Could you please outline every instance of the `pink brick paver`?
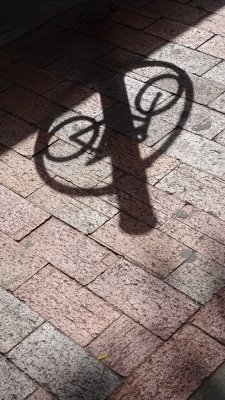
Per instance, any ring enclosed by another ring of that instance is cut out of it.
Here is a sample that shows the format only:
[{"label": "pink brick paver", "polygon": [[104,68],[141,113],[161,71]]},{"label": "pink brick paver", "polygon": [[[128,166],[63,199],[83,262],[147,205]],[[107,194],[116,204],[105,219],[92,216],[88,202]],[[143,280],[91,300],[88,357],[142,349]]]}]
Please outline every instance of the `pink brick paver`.
[{"label": "pink brick paver", "polygon": [[198,312],[192,320],[192,324],[193,323],[200,328],[210,335],[214,337],[221,342],[225,344],[225,332],[224,328],[225,308],[225,291],[224,289],[219,293],[204,307]]},{"label": "pink brick paver", "polygon": [[110,325],[114,321],[120,316],[119,312],[103,300],[92,293],[88,289],[84,288],[64,274],[53,267],[48,265],[15,292],[15,295],[25,302],[45,318],[52,323],[68,336],[83,346],[87,345],[91,341]]},{"label": "pink brick paver", "polygon": [[[21,26],[16,27],[17,39],[4,43],[13,33],[13,26],[8,26],[3,12],[3,30],[0,34],[0,295],[0,399],[7,400],[197,400],[220,400],[225,399],[225,109],[225,8],[222,0],[117,0],[111,4],[108,17],[98,21],[87,19],[84,1],[66,0],[61,9],[57,3],[44,5],[45,21],[38,27],[40,12],[30,15],[28,1],[26,15]],[[28,23],[31,30],[19,37]]]},{"label": "pink brick paver", "polygon": [[126,383],[118,393],[111,396],[109,400],[132,400],[136,398],[142,400],[162,400],[169,399],[184,400],[188,399],[189,395],[196,390],[203,380],[207,378],[225,359],[225,351],[223,346],[216,341],[192,326],[188,325],[179,331],[166,343],[162,346],[143,364],[128,379]]}]

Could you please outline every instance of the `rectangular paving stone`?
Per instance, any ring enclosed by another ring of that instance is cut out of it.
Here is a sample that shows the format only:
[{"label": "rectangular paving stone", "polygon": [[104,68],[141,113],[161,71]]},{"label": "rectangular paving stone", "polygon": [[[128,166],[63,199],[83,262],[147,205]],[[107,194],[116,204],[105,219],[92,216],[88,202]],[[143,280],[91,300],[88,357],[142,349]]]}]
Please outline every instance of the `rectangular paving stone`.
[{"label": "rectangular paving stone", "polygon": [[[191,102],[182,98],[175,97],[175,104],[163,113],[163,118],[169,122],[174,124],[174,129],[177,125],[181,128],[184,128],[192,132],[204,137],[208,139],[212,139],[216,134],[221,132],[224,128],[225,116],[222,114],[203,105]],[[166,102],[162,102],[161,106],[166,106]],[[169,101],[173,100],[171,97]]]},{"label": "rectangular paving stone", "polygon": [[8,81],[4,79],[1,79],[0,77],[0,93],[4,91],[12,86],[12,85],[13,84]]},{"label": "rectangular paving stone", "polygon": [[1,51],[0,56],[0,69],[2,69],[6,67],[13,62],[12,61],[12,60],[3,53]]},{"label": "rectangular paving stone", "polygon": [[225,13],[225,8],[221,5],[223,4],[223,0],[216,1],[212,0],[191,0],[189,3],[190,6],[203,9],[212,13],[215,13],[224,15]]},{"label": "rectangular paving stone", "polygon": [[32,204],[15,193],[1,185],[0,186],[0,230],[11,237],[16,240],[20,240],[30,232],[49,218],[48,214],[42,210],[36,207]]},{"label": "rectangular paving stone", "polygon": [[119,377],[105,367],[99,362],[90,356],[84,349],[50,325],[46,323],[31,335],[10,353],[10,358],[23,370],[53,393],[63,400],[79,399],[79,397],[85,400],[105,400],[120,383]]},{"label": "rectangular paving stone", "polygon": [[174,271],[167,277],[165,281],[175,288],[184,293],[191,298],[202,304],[207,303],[212,297],[215,294],[225,285],[225,283],[218,280],[212,275],[194,264],[196,263],[194,262],[189,263],[187,259],[187,262],[183,264]]},{"label": "rectangular paving stone", "polygon": [[225,221],[225,212],[224,214],[225,204],[224,200],[225,192],[225,187],[224,182],[210,175],[189,166],[182,164],[171,172],[158,183],[157,182],[156,187],[162,190],[174,195],[180,199],[185,201]]},{"label": "rectangular paving stone", "polygon": [[24,247],[31,249],[33,253],[45,259],[50,263],[81,283],[86,284],[90,282],[100,274],[109,266],[113,265],[118,258],[108,250],[93,241],[62,222],[53,218],[37,229],[21,242]]},{"label": "rectangular paving stone", "polygon": [[26,399],[29,400],[53,400],[56,398],[45,390],[41,388],[39,389],[38,389]]},{"label": "rectangular paving stone", "polygon": [[215,139],[216,142],[222,144],[224,147],[225,145],[225,130],[223,131],[216,136]]},{"label": "rectangular paving stone", "polygon": [[[212,13],[208,16],[205,16],[199,23],[198,21],[198,26],[199,28],[217,35],[225,36],[224,16],[220,15],[216,13]],[[219,9],[220,8],[217,4],[217,8]]]},{"label": "rectangular paving stone", "polygon": [[[84,153],[77,157],[76,156],[77,151],[75,147],[61,140],[58,140],[49,147],[49,153],[53,160],[45,156],[45,152],[38,154],[35,158],[38,164],[42,164],[44,160],[45,168],[51,172],[80,187],[85,188],[91,188],[97,184],[112,173],[112,166],[102,160],[98,160],[93,164],[89,164],[87,163],[93,159],[88,153]],[[60,160],[65,157],[65,161]]]},{"label": "rectangular paving stone", "polygon": [[[98,90],[105,95],[113,98],[118,101],[125,103],[128,103],[131,107],[136,108],[136,98],[138,94],[144,87],[143,83],[136,79],[126,76],[118,74],[113,77],[107,81],[97,87]],[[158,91],[155,87],[149,86],[145,91],[142,96],[140,104],[140,107],[147,112],[150,107],[150,105],[157,95]],[[159,103],[169,98],[170,94],[167,92],[162,90],[160,99]]]},{"label": "rectangular paving stone", "polygon": [[225,113],[225,93],[222,94],[211,102],[210,104],[209,102],[209,107],[210,107],[222,113]]},{"label": "rectangular paving stone", "polygon": [[225,388],[224,384],[225,380],[225,363],[223,363],[216,371],[212,376],[207,379],[200,387],[188,400],[202,400],[205,398],[221,400],[223,400],[225,395]]},{"label": "rectangular paving stone", "polygon": [[155,0],[145,7],[144,8],[146,11],[151,10],[149,11],[153,10],[156,13],[162,17],[163,17],[178,21],[188,24],[192,24],[198,20],[207,13],[204,12],[204,11],[187,6],[189,5],[178,4],[168,0]]},{"label": "rectangular paving stone", "polygon": [[[20,154],[30,158],[36,153],[47,147],[47,145],[52,143],[58,139],[53,136],[48,135],[47,133],[33,125],[30,124],[10,114],[6,114],[1,118],[0,135],[0,143],[14,150]],[[36,142],[38,138],[38,144]]]},{"label": "rectangular paving stone", "polygon": [[18,368],[4,357],[0,354],[0,388],[1,398],[4,400],[13,400],[17,398],[23,400],[27,399],[27,396],[34,391],[36,387],[36,383],[32,380]]},{"label": "rectangular paving stone", "polygon": [[199,47],[199,50],[203,52],[222,59],[225,59],[225,48],[224,37],[217,35]]},{"label": "rectangular paving stone", "polygon": [[0,71],[0,76],[5,79],[26,89],[31,90],[39,94],[42,94],[46,92],[51,89],[62,81],[64,79],[61,77],[56,75],[45,69],[29,63],[19,60],[10,65],[4,69]]},{"label": "rectangular paving stone", "polygon": [[43,319],[31,309],[12,295],[2,288],[0,288],[0,315],[1,319],[0,330],[0,351],[3,353],[7,353],[40,325],[43,323]]},{"label": "rectangular paving stone", "polygon": [[192,323],[199,327],[203,330],[210,335],[214,337],[221,342],[225,344],[224,318],[225,296],[225,289],[220,292],[207,304],[198,312],[192,320]]},{"label": "rectangular paving stone", "polygon": [[177,44],[171,43],[167,43],[162,46],[158,49],[154,50],[149,54],[149,58],[164,62],[168,62],[173,64],[192,73],[200,76],[219,63],[220,59],[216,58],[211,55],[202,53],[202,52],[185,47]]},{"label": "rectangular paving stone", "polygon": [[30,160],[11,150],[4,148],[0,145],[0,152],[2,153],[0,156],[0,183],[24,197],[28,196],[30,194],[43,185],[45,181],[47,181],[54,176],[51,172],[49,176],[42,168],[37,168],[33,161]]},{"label": "rectangular paving stone", "polygon": [[184,19],[183,23],[164,18],[155,22],[145,29],[145,32],[161,37],[164,39],[171,41],[175,43],[195,49],[213,36],[213,34],[197,28],[198,27],[189,27],[188,25],[184,25],[187,23],[186,18]]},{"label": "rectangular paving stone", "polygon": [[[169,155],[159,154],[155,160],[154,156],[155,150],[149,147],[144,144],[111,130],[103,124],[99,125],[98,136],[92,144],[91,141],[93,133],[92,128],[92,122],[83,120],[76,120],[72,111],[69,111],[55,118],[53,122],[48,119],[41,124],[42,127],[50,132],[54,132],[54,136],[63,140],[75,147],[77,152],[83,150],[83,146],[86,145],[86,152],[91,154],[93,158],[96,156],[96,162],[98,157],[113,166],[139,177],[143,176],[145,170],[146,178],[151,184],[154,184],[180,163]],[[105,117],[101,114],[99,117],[100,120]],[[83,132],[81,137],[78,133]]]},{"label": "rectangular paving stone", "polygon": [[207,236],[202,234],[201,232],[196,229],[190,227],[177,220],[171,219],[161,226],[160,230],[176,240],[193,249],[223,265],[225,260],[225,246],[213,239]]},{"label": "rectangular paving stone", "polygon": [[[37,190],[27,199],[47,212],[86,234],[93,232],[119,211],[114,205],[110,205],[99,198],[87,193],[87,192],[80,190],[75,186],[59,178],[54,180],[54,187],[51,187],[47,184],[41,187],[40,190]],[[61,188],[65,187],[65,189]]]},{"label": "rectangular paving stone", "polygon": [[[154,209],[167,215],[172,216],[175,212],[179,213],[179,210],[185,205],[182,201],[170,195],[163,191],[162,191],[151,185],[147,184],[131,175],[127,174],[118,179],[116,183],[114,183],[115,187],[127,193],[136,199],[143,203],[147,205],[151,204]],[[145,195],[147,191],[148,196]]]},{"label": "rectangular paving stone", "polygon": [[111,13],[110,17],[112,21],[134,28],[142,30],[143,29],[150,25],[155,20],[153,19],[136,14],[128,12],[128,11],[119,10],[112,13]]},{"label": "rectangular paving stone", "polygon": [[223,61],[219,63],[219,64],[212,68],[207,72],[203,75],[205,77],[213,80],[223,85],[225,84],[225,61]]},{"label": "rectangular paving stone", "polygon": [[60,110],[58,106],[46,99],[36,94],[30,92],[22,88],[18,87],[12,87],[0,94],[0,107],[32,123],[37,123]]},{"label": "rectangular paving stone", "polygon": [[[198,168],[208,173],[211,173],[216,176],[221,177],[225,174],[225,151],[224,146],[207,139],[200,136],[184,130],[180,131],[178,136],[173,143],[172,142],[165,152],[172,157],[179,160],[184,163],[191,165],[193,167]],[[165,143],[167,139],[162,139],[155,147],[159,149]],[[216,155],[216,163],[215,160],[215,153]]]},{"label": "rectangular paving stone", "polygon": [[64,55],[48,66],[48,69],[55,71],[60,74],[65,78],[69,79],[76,82],[80,84],[84,84],[90,87],[96,86],[98,84],[104,81],[114,75],[114,72],[107,68],[105,68],[93,62],[89,61],[77,56],[69,55]]},{"label": "rectangular paving stone", "polygon": [[83,22],[80,18],[79,21],[82,21],[74,26],[74,30],[75,29],[79,31],[95,37],[96,36],[102,34],[106,30],[113,26],[115,24],[114,22],[109,20],[110,19],[106,19],[99,21],[94,21],[89,20],[89,21],[84,18]]},{"label": "rectangular paving stone", "polygon": [[190,325],[186,325],[161,347],[127,379],[125,385],[109,398],[112,400],[127,400],[133,398],[137,398],[141,400],[147,399],[152,400],[157,398],[157,400],[172,399],[186,400],[200,385],[224,360],[225,355],[223,346],[196,328]]},{"label": "rectangular paving stone", "polygon": [[151,54],[152,50],[164,43],[164,40],[161,39],[141,31],[117,24],[108,30],[104,32],[104,39],[117,46],[117,47],[121,47],[131,51],[139,54],[146,55]]},{"label": "rectangular paving stone", "polygon": [[109,269],[89,285],[89,289],[120,309],[130,317],[161,338],[166,339],[177,330],[179,326],[187,320],[189,316],[193,314],[198,307],[183,295],[145,271],[138,267],[124,260],[120,260],[115,267]]},{"label": "rectangular paving stone", "polygon": [[110,52],[113,48],[112,43],[111,45],[107,40],[104,32],[104,40],[98,39],[99,38],[94,38],[81,32],[71,30],[66,32],[61,36],[57,45],[58,48],[74,55],[77,55],[91,61],[95,61],[108,52]]},{"label": "rectangular paving stone", "polygon": [[121,48],[116,48],[109,53],[104,56],[98,61],[100,64],[110,68],[115,71],[120,72],[143,82],[147,82],[151,78],[164,72],[166,68],[162,66],[154,66],[152,61],[152,66],[150,61],[143,56]]},{"label": "rectangular paving stone", "polygon": [[49,265],[43,269],[26,283],[16,290],[15,295],[23,301],[46,319],[52,323],[66,335],[70,337],[84,347],[95,338],[113,322],[118,318],[120,314],[103,300],[99,298],[85,288],[80,287],[78,283],[71,279],[60,271]]},{"label": "rectangular paving stone", "polygon": [[151,123],[146,126],[140,118],[140,113],[136,111],[136,109],[124,104],[118,103],[106,110],[104,114],[106,126],[131,138],[132,139],[141,140],[144,144],[148,146],[152,146],[164,137],[174,129],[175,125],[168,120],[167,116],[162,115],[158,114],[152,118]]},{"label": "rectangular paving stone", "polygon": [[[216,98],[225,91],[225,85],[221,82],[216,82],[206,78],[207,74],[202,77],[192,74],[189,71],[188,75],[191,81],[193,88],[193,96],[187,92],[183,92],[180,97],[187,97],[191,101],[205,105],[206,105]],[[162,78],[155,82],[154,86],[175,94],[177,93],[177,81],[170,78]],[[180,77],[179,80],[179,84],[185,87],[187,86],[186,78]],[[193,104],[192,115],[199,109],[198,105]],[[166,73],[170,73],[169,69],[163,72]],[[206,109],[204,113],[206,115]]]},{"label": "rectangular paving stone", "polygon": [[176,218],[189,226],[197,229],[206,235],[224,244],[225,246],[225,222],[218,218],[210,214],[196,208],[190,205],[186,205],[183,209],[174,213],[174,218]]},{"label": "rectangular paving stone", "polygon": [[96,92],[91,89],[84,86],[81,86],[69,81],[65,81],[51,90],[45,96],[59,104],[68,108],[83,116],[87,116],[93,118],[102,112],[104,104],[104,108],[106,108],[113,104],[112,100],[104,96],[102,97],[100,93]]},{"label": "rectangular paving stone", "polygon": [[6,289],[10,289],[12,291],[16,289],[45,265],[48,264],[43,259],[36,256],[32,254],[29,250],[25,250],[22,246],[18,244],[13,240],[1,232],[0,233],[0,245],[1,249],[0,260],[0,264],[1,268],[0,273],[0,285]]},{"label": "rectangular paving stone", "polygon": [[97,358],[104,354],[108,356],[103,362],[116,372],[123,376],[129,376],[131,372],[155,351],[158,346],[162,343],[160,339],[152,334],[140,325],[135,322],[131,319],[124,315],[122,315],[109,327],[92,342],[88,346],[88,350]]},{"label": "rectangular paving stone", "polygon": [[123,255],[127,258],[141,266],[148,271],[153,272],[156,276],[165,277],[176,268],[184,261],[183,253],[184,247],[179,242],[175,241],[168,236],[156,229],[152,229],[147,225],[121,212],[120,214],[114,217],[92,234],[93,238],[106,246]]}]

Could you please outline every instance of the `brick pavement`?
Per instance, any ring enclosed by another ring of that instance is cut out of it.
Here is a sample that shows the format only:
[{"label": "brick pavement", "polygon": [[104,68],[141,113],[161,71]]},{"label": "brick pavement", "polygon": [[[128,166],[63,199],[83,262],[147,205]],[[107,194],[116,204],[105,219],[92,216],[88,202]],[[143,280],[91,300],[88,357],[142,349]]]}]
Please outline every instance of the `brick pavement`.
[{"label": "brick pavement", "polygon": [[109,19],[97,22],[85,20],[83,2],[77,1],[72,8],[0,49],[0,329],[0,400],[17,400],[225,400],[225,109],[225,7],[222,0],[131,0],[115,1]]}]

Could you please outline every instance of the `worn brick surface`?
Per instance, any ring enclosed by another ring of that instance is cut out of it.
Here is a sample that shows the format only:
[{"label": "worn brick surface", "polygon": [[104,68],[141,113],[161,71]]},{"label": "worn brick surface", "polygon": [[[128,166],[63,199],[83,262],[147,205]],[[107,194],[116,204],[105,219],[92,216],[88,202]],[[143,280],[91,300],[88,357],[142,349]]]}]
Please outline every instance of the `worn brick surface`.
[{"label": "worn brick surface", "polygon": [[200,400],[208,397],[213,399],[215,398],[218,400],[223,400],[225,393],[225,389],[224,385],[225,379],[225,363],[224,363],[218,368],[217,368],[216,372],[211,375],[200,387],[189,399],[190,400]]},{"label": "worn brick surface", "polygon": [[62,178],[63,178],[74,184],[84,188],[90,188],[94,186],[112,173],[112,166],[103,160],[99,160],[93,164],[88,163],[92,158],[89,154],[85,153],[76,158],[76,154],[77,150],[69,144],[58,139],[58,141],[52,144],[49,149],[49,153],[50,157],[46,157],[48,156],[44,150],[43,154],[39,153],[35,158],[38,164],[42,165],[43,161],[46,168]]},{"label": "worn brick surface", "polygon": [[224,85],[225,83],[225,61],[223,61],[217,65],[204,74],[204,77],[206,77],[212,80]]},{"label": "worn brick surface", "polygon": [[0,356],[0,391],[2,399],[12,400],[17,398],[23,400],[27,399],[27,396],[35,390],[36,386],[35,382],[33,381],[25,374],[18,368],[1,355]]},{"label": "worn brick surface", "polygon": [[[28,200],[56,217],[77,229],[87,234],[94,231],[118,212],[117,208],[101,200],[100,198],[92,196],[85,192],[79,191],[77,187],[59,178],[54,180],[54,188],[49,187],[47,183],[29,197]],[[62,187],[66,187],[63,191]]]},{"label": "worn brick surface", "polygon": [[[179,135],[174,142],[170,145],[166,151],[166,153],[172,157],[190,165],[193,167],[198,168],[206,172],[211,173],[216,176],[221,177],[225,174],[225,151],[224,146],[184,130],[182,130]],[[155,146],[159,149],[162,146],[164,139]],[[215,152],[216,154],[216,164],[215,161]]]},{"label": "worn brick surface", "polygon": [[225,93],[222,94],[210,103],[209,104],[210,107],[214,109],[215,109],[220,112],[225,113]]},{"label": "worn brick surface", "polygon": [[153,333],[166,340],[180,325],[186,321],[188,317],[194,313],[197,308],[194,304],[184,296],[148,273],[126,261],[120,260],[115,267],[111,268],[89,285],[89,288],[97,294],[116,306],[129,316],[149,330]]},{"label": "worn brick surface", "polygon": [[[105,270],[108,266],[113,265],[116,261],[116,256],[90,239],[63,223],[55,219],[51,219],[22,241],[24,247],[32,249],[33,253],[45,258],[49,262],[69,275],[84,284],[88,283]],[[65,240],[62,242],[61,237]]]},{"label": "worn brick surface", "polygon": [[225,207],[224,201],[225,187],[224,182],[214,177],[196,169],[183,164],[182,164],[175,169],[175,170],[171,172],[156,185],[160,189],[166,191],[187,202],[207,212],[209,212],[225,221],[224,205]]},{"label": "worn brick surface", "polygon": [[[142,142],[148,146],[152,146],[164,137],[173,130],[177,123],[172,123],[168,120],[167,116],[157,114],[157,115],[153,117],[149,124],[145,125],[145,119],[142,120],[140,113],[134,108],[130,108],[126,105],[117,103],[115,106],[113,106],[104,113],[106,124],[109,128],[124,134],[132,139],[136,139],[139,138],[144,140]],[[150,101],[147,105],[151,106]],[[179,115],[177,115],[177,120],[179,119]]]},{"label": "worn brick surface", "polygon": [[156,13],[162,17],[168,18],[188,24],[192,24],[206,14],[204,11],[193,8],[186,5],[180,4],[178,4],[175,2],[167,0],[155,0],[145,7],[144,8],[146,11],[151,10],[149,11],[153,10]]},{"label": "worn brick surface", "polygon": [[[206,105],[211,101],[217,98],[221,94],[225,91],[225,87],[222,80],[218,83],[214,81],[213,83],[211,79],[204,78],[208,75],[206,73],[202,78],[189,72],[188,75],[191,82],[193,86],[193,95],[187,92],[183,92],[180,97],[187,97],[191,101]],[[173,79],[173,75],[171,74],[169,69],[163,72],[165,73],[169,73],[171,77],[169,78],[161,78],[157,80],[159,81],[154,82],[154,86],[161,88],[169,92],[176,94],[177,92],[177,83],[176,79]],[[179,84],[185,86],[186,88],[187,84],[186,79],[181,77],[179,80]],[[191,114],[195,113],[195,110],[198,110],[199,107],[193,102],[193,108]],[[210,116],[210,110],[208,110],[209,114]],[[206,115],[206,109],[204,113]]]},{"label": "worn brick surface", "polygon": [[[144,84],[138,80],[119,74],[99,86],[99,91],[104,94],[109,96],[121,102],[125,103],[129,103],[131,107],[135,107],[136,103],[136,98],[138,94],[143,88]],[[157,96],[158,90],[154,87],[151,86],[147,87],[142,96],[140,104],[140,108],[146,112],[148,111],[153,100]],[[162,90],[160,99],[159,103],[169,98],[170,94]]]},{"label": "worn brick surface", "polygon": [[210,214],[200,210],[190,205],[186,205],[181,212],[177,211],[174,216],[184,223],[192,227],[197,229],[206,235],[224,244],[225,246],[225,222],[218,218]]},{"label": "worn brick surface", "polygon": [[[0,156],[0,163],[1,167],[0,174],[0,183],[24,197],[28,196],[31,193],[43,185],[43,183],[49,179],[49,177],[44,170],[40,171],[42,168],[36,168],[34,162],[9,149],[5,148],[0,145],[0,152],[2,153]],[[51,177],[55,175],[50,174]]]},{"label": "worn brick surface", "polygon": [[0,316],[1,320],[0,331],[0,350],[2,353],[6,353],[12,349],[16,345],[20,342],[34,330],[40,325],[42,324],[43,320],[41,317],[28,307],[6,291],[0,287]]},{"label": "worn brick surface", "polygon": [[213,239],[207,236],[202,234],[201,232],[196,229],[190,227],[177,220],[171,219],[164,224],[164,225],[159,228],[165,233],[189,247],[193,249],[223,265],[225,260],[225,246]]},{"label": "worn brick surface", "polygon": [[128,26],[132,28],[140,29],[141,30],[145,28],[153,22],[154,22],[154,19],[149,18],[139,15],[121,10],[118,11],[114,12],[113,12],[110,17],[112,20],[120,24],[120,23]]},{"label": "worn brick surface", "polygon": [[215,141],[218,143],[223,144],[221,145],[225,146],[225,131],[222,131],[222,132],[218,134],[215,138]]},{"label": "worn brick surface", "polygon": [[12,63],[12,59],[11,61],[10,58],[5,55],[1,53],[0,54],[0,69],[2,69],[6,67],[10,64]]},{"label": "worn brick surface", "polygon": [[93,20],[88,20],[84,19],[85,20],[81,22],[77,24],[76,24],[74,28],[79,31],[90,35],[92,36],[96,36],[102,34],[106,30],[113,26],[115,23],[112,21],[108,19],[106,19],[99,21]]},{"label": "worn brick surface", "polygon": [[26,90],[19,87],[13,87],[0,94],[0,107],[32,123],[37,123],[51,115],[56,112],[60,110],[57,105],[54,104],[48,100],[36,94],[34,94]]},{"label": "worn brick surface", "polygon": [[55,400],[55,398],[49,393],[45,390],[41,388],[38,389],[32,394],[26,399],[28,400]]},{"label": "worn brick surface", "polygon": [[74,83],[69,81],[65,81],[54,89],[46,94],[47,97],[53,100],[61,105],[65,106],[79,114],[85,115],[93,118],[94,117],[102,112],[103,106],[104,103],[104,107],[108,107],[112,104],[112,100],[105,97],[101,98],[100,94],[84,86],[77,85]]},{"label": "worn brick surface", "polygon": [[214,294],[218,292],[225,284],[225,282],[221,282],[212,275],[204,270],[195,265],[195,263],[189,263],[187,259],[187,263],[182,264],[182,265],[168,276],[166,280],[167,283],[184,293],[188,296],[202,304],[204,304],[210,300]]},{"label": "worn brick surface", "polygon": [[25,250],[22,246],[18,244],[13,240],[4,234],[0,232],[0,244],[1,248],[0,261],[1,268],[0,273],[0,285],[5,288],[13,291],[33,275],[47,263],[44,260],[32,254],[29,250]]},{"label": "worn brick surface", "polygon": [[32,204],[10,190],[1,185],[0,188],[0,199],[1,203],[0,212],[0,230],[16,240],[19,240],[45,221],[49,216],[46,212],[36,207]]},{"label": "worn brick surface", "polygon": [[200,76],[214,66],[219,63],[220,59],[214,57],[208,54],[205,54],[196,50],[191,49],[177,44],[172,43],[168,43],[153,51],[149,54],[149,58],[161,61],[165,61],[173,64],[190,72]]},{"label": "worn brick surface", "polygon": [[0,92],[2,92],[11,87],[12,85],[13,84],[8,81],[4,79],[0,79]]},{"label": "worn brick surface", "polygon": [[128,76],[135,78],[144,82],[146,82],[150,79],[161,73],[165,72],[166,67],[160,66],[154,66],[152,61],[136,53],[120,48],[117,48],[107,54],[99,60],[99,63],[108,67],[115,71],[124,73]]},{"label": "worn brick surface", "polygon": [[187,325],[173,336],[170,340],[158,349],[135,373],[127,380],[125,385],[115,394],[110,397],[110,400],[129,400],[136,398],[141,400],[150,399],[164,400],[166,398],[185,400],[200,386],[201,382],[209,376],[224,361],[225,355],[223,346],[199,330],[189,325]]},{"label": "worn brick surface", "polygon": [[119,24],[104,32],[104,39],[115,45],[126,49],[139,54],[146,55],[150,54],[152,50],[161,45],[164,41],[164,40],[146,33],[138,31],[137,29],[133,29]]},{"label": "worn brick surface", "polygon": [[104,370],[104,366],[93,358],[83,349],[77,344],[63,335],[50,325],[46,323],[10,352],[10,357],[13,361],[16,364],[29,375],[40,382],[52,392],[57,395],[63,400],[69,400],[81,397],[85,400],[105,400],[110,393],[120,384],[120,379],[108,369]]},{"label": "worn brick surface", "polygon": [[[224,16],[223,16],[216,14],[210,14],[209,16],[204,18],[198,23],[198,27],[201,29],[211,32],[214,34],[219,34],[217,35],[225,36]],[[219,7],[216,8],[219,9]]]},{"label": "worn brick surface", "polygon": [[85,288],[81,288],[79,284],[51,266],[47,266],[26,283],[16,290],[15,295],[25,302],[46,319],[51,322],[64,333],[83,346],[88,344],[91,341],[110,325],[113,321],[119,317],[119,313],[101,299],[96,296]]},{"label": "worn brick surface", "polygon": [[[34,154],[34,153],[38,152],[47,146],[47,144],[50,144],[57,140],[57,138],[49,135],[45,132],[30,124],[10,114],[6,114],[1,120],[0,135],[0,142],[4,145],[29,158],[31,158]],[[38,137],[38,146],[36,143]]]},{"label": "worn brick surface", "polygon": [[[162,19],[158,21],[148,27],[144,31],[153,34],[159,36],[167,40],[170,40],[175,43],[189,47],[195,49],[213,36],[213,34],[197,28],[193,27],[189,27],[186,25],[179,22],[174,21],[166,19]],[[187,22],[185,18],[185,24]]]},{"label": "worn brick surface", "polygon": [[67,55],[63,55],[65,56],[61,57],[56,61],[48,66],[49,69],[58,73],[59,73],[66,78],[81,84],[85,84],[92,87],[96,85],[113,76],[114,72],[109,69],[103,67],[93,62],[89,61],[77,56]]},{"label": "worn brick surface", "polygon": [[19,60],[1,71],[0,76],[16,84],[25,88],[26,89],[31,90],[39,94],[44,93],[60,83],[64,79],[61,77],[56,75],[45,69],[42,69],[39,67]]},{"label": "worn brick surface", "polygon": [[151,354],[162,343],[160,339],[153,335],[151,333],[128,317],[123,315],[101,334],[88,346],[88,350],[96,357],[106,354],[107,356],[104,363],[123,376],[127,376]]},{"label": "worn brick surface", "polygon": [[225,299],[225,290],[223,290],[215,296],[205,307],[200,310],[192,320],[192,322],[210,335],[218,339],[220,342],[225,343],[224,321]]},{"label": "worn brick surface", "polygon": [[223,37],[216,35],[208,41],[199,47],[199,50],[203,52],[222,59],[225,59],[225,42],[224,37]]},{"label": "worn brick surface", "polygon": [[183,246],[166,235],[155,229],[150,230],[148,226],[141,222],[121,212],[120,215],[114,217],[92,234],[93,238],[123,255],[135,262],[143,266],[147,270],[152,272],[161,277],[165,277],[173,270],[182,263],[183,259],[182,252]]},{"label": "worn brick surface", "polygon": [[[70,31],[62,35],[59,39],[58,47],[61,49],[74,55],[77,55],[84,58],[88,60],[92,60],[92,61],[96,60],[108,52],[113,49],[113,46],[107,41],[96,38],[91,37],[81,32],[74,31],[70,30]],[[104,39],[106,39],[105,32],[104,34]]]}]

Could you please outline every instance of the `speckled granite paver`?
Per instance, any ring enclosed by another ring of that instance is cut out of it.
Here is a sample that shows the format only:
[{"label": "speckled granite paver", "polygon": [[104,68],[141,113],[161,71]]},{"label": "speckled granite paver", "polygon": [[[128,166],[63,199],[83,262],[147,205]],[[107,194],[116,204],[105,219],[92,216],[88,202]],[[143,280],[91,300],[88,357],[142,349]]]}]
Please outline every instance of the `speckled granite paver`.
[{"label": "speckled granite paver", "polygon": [[63,400],[69,400],[81,398],[85,400],[105,400],[110,393],[120,384],[120,379],[112,372],[104,367],[101,363],[90,356],[84,349],[51,326],[47,322],[26,339],[9,353],[9,358],[20,368],[36,380],[40,381],[44,385]]},{"label": "speckled granite paver", "polygon": [[[225,8],[222,0],[114,0],[107,18],[96,21],[86,18],[86,2],[77,0],[33,1],[22,0],[18,10],[12,0],[0,3],[0,13],[3,23],[0,29],[0,43],[11,42],[0,48],[0,351],[0,400],[224,400],[225,320],[225,46]],[[22,27],[20,20],[26,4]]]}]

